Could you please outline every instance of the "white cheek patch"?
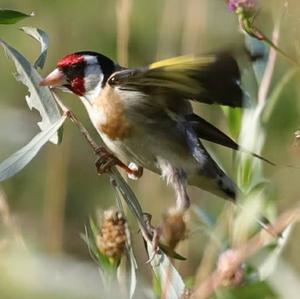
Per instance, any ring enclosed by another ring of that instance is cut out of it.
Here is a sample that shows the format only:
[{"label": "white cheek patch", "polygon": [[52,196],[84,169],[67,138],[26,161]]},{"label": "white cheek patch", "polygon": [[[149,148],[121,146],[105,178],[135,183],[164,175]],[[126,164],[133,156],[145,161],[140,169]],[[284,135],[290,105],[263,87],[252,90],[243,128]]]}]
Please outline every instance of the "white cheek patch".
[{"label": "white cheek patch", "polygon": [[98,63],[97,58],[93,56],[86,56],[85,58],[86,64],[84,78],[84,86],[86,91],[85,93],[85,97],[89,100],[95,99],[100,93],[102,89],[102,83],[104,76],[101,68],[99,64]]}]

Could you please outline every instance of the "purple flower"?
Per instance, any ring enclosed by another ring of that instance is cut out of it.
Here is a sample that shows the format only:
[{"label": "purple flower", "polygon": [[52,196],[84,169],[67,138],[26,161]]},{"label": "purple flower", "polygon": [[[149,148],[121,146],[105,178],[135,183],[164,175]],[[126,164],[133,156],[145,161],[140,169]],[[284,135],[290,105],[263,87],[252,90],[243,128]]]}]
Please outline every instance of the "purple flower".
[{"label": "purple flower", "polygon": [[247,11],[247,12],[256,10],[257,4],[257,0],[229,0],[228,2],[228,6],[229,10],[233,12],[237,12],[238,9],[242,9],[243,11]]}]

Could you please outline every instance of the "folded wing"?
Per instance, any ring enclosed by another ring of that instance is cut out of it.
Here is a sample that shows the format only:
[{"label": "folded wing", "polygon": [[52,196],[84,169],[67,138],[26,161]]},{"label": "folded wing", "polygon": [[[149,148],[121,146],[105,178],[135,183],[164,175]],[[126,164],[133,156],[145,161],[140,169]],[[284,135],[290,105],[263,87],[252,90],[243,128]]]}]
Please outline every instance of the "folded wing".
[{"label": "folded wing", "polygon": [[240,72],[236,60],[229,54],[219,54],[200,57],[194,57],[186,56],[173,58],[154,63],[149,66],[144,68],[123,70],[112,75],[108,82],[110,85],[119,85],[121,89],[139,91],[143,92],[150,95],[163,94],[176,98],[180,98],[184,100],[193,100],[209,104],[219,104],[234,107],[243,107],[243,94],[240,85]]}]

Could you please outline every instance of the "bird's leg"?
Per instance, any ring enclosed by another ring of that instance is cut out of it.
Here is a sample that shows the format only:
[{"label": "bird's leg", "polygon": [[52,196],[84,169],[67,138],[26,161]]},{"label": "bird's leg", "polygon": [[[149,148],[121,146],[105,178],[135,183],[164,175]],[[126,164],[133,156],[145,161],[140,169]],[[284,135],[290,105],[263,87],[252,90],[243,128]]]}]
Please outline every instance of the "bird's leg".
[{"label": "bird's leg", "polygon": [[190,200],[187,191],[187,176],[185,172],[182,168],[177,168],[175,167],[166,160],[162,158],[158,157],[157,158],[157,165],[161,172],[162,177],[166,180],[168,184],[171,184],[176,194],[176,209],[179,211],[183,212],[189,208],[190,204]]},{"label": "bird's leg", "polygon": [[182,211],[183,212],[187,210],[190,206],[190,199],[187,192],[187,182],[186,173],[181,169],[174,169],[174,173],[173,173],[171,181],[170,181],[175,191],[176,195],[176,207],[178,211]]},{"label": "bird's leg", "polygon": [[100,175],[109,172],[113,166],[118,166],[124,169],[127,173],[130,178],[138,179],[142,175],[143,171],[143,168],[137,166],[136,164],[132,165],[132,163],[128,166],[125,164],[119,159],[114,155],[108,151],[105,147],[99,147],[96,152],[98,156],[98,158],[95,163],[97,169],[97,173]]}]

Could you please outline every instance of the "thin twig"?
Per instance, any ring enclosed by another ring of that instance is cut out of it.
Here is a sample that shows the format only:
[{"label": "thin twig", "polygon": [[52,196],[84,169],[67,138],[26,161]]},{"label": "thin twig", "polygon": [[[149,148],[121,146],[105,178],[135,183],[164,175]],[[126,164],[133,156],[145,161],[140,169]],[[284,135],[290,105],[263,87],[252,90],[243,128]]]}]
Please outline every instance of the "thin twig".
[{"label": "thin twig", "polygon": [[[277,54],[277,52],[275,48],[271,47],[267,64],[260,86],[258,93],[258,102],[262,104],[266,102],[271,83],[276,62]],[[276,45],[277,45],[279,38],[279,32],[280,26],[279,24],[274,28],[272,40],[275,46]]]},{"label": "thin twig", "polygon": [[284,213],[274,222],[270,228],[273,231],[272,235],[264,230],[262,230],[253,237],[246,243],[238,247],[232,249],[234,256],[230,261],[230,267],[226,269],[226,272],[222,271],[222,269],[217,269],[204,281],[198,286],[194,290],[190,298],[191,299],[206,299],[213,295],[218,288],[223,285],[223,284],[228,278],[233,276],[240,266],[243,263],[249,258],[255,254],[260,250],[271,243],[274,239],[273,235],[281,235],[284,230],[290,225],[300,220],[300,207],[292,209]]},{"label": "thin twig", "polygon": [[[112,167],[108,174],[112,179],[115,183],[123,198],[127,204],[131,211],[136,217],[138,221],[140,229],[143,233],[143,237],[147,239],[147,241],[151,242],[152,232],[148,230],[147,226],[145,222],[141,216],[143,213],[142,209],[134,193],[119,172],[116,167]],[[102,155],[99,151],[100,147],[94,140],[91,136],[88,131],[73,112],[66,106],[62,103],[58,97],[54,94],[55,98],[60,107],[65,115],[74,123],[86,140],[93,150],[94,154],[100,157]],[[105,146],[102,140],[99,138],[102,147]]]}]

